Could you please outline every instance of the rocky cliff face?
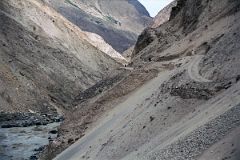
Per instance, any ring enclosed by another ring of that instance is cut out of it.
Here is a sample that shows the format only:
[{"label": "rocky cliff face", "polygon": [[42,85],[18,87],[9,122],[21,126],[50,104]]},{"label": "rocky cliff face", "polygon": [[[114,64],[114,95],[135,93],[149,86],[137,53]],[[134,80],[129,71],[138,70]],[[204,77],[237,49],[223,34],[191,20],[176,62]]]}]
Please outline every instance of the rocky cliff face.
[{"label": "rocky cliff face", "polygon": [[177,4],[177,0],[174,1],[167,6],[163,9],[154,17],[153,21],[153,25],[150,27],[155,28],[156,28],[160,26],[162,24],[166,22],[170,19],[171,11],[172,13],[172,8],[176,6]]},{"label": "rocky cliff face", "polygon": [[45,0],[48,4],[54,8],[65,17],[84,31],[95,33],[100,36],[117,51],[121,53],[126,50],[136,42],[137,37],[145,27],[147,27],[152,21],[148,13],[144,7],[136,0],[87,0]]},{"label": "rocky cliff face", "polygon": [[[210,23],[210,20],[214,21],[217,17],[221,17],[226,11],[220,14],[218,8],[210,5],[214,5],[214,2],[210,3],[206,2],[193,2],[191,3],[186,0],[181,0],[177,2],[177,6],[173,7],[170,17],[170,21],[163,25],[156,28],[150,28],[145,29],[143,33],[139,37],[137,43],[133,52],[133,55],[140,54],[144,54],[136,57],[143,59],[147,59],[153,54],[157,54],[169,47],[175,42],[180,40],[184,37],[191,33],[199,27],[205,25],[207,30],[208,23]],[[212,11],[211,8],[216,8],[216,10]],[[145,54],[148,58],[143,58]],[[234,3],[238,3],[235,0]]]},{"label": "rocky cliff face", "polygon": [[[105,48],[106,54],[98,48],[98,46],[92,45],[92,37],[81,30],[55,11],[39,0],[22,0],[18,1],[10,0],[4,0],[0,2],[0,44],[1,42],[0,51],[0,99],[1,111],[28,111],[29,109],[40,112],[48,112],[48,110],[54,110],[55,106],[68,108],[76,95],[93,85],[98,81],[104,78],[107,72],[121,65],[108,55],[106,50],[111,50],[111,47]],[[122,59],[120,55],[110,52],[113,57]],[[99,37],[98,41],[102,42]]]}]

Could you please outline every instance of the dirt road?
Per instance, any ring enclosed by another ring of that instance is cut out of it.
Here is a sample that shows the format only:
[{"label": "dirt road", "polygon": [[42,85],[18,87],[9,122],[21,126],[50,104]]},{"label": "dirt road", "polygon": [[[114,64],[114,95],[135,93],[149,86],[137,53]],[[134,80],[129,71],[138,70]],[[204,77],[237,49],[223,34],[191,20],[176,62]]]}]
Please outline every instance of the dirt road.
[{"label": "dirt road", "polygon": [[209,80],[203,77],[199,74],[199,67],[198,67],[200,62],[204,56],[205,55],[195,55],[194,58],[188,67],[188,73],[191,79],[197,82],[211,82],[211,80]]}]

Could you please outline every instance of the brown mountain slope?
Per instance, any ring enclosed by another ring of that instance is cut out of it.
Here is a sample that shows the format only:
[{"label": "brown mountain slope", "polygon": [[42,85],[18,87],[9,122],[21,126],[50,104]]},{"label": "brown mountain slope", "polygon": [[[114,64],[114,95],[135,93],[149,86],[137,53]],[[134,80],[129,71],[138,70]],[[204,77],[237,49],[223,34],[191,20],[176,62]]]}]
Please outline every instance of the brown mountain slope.
[{"label": "brown mountain slope", "polygon": [[0,97],[1,111],[18,111],[22,112],[30,109],[34,111],[45,112],[54,108],[55,106],[68,108],[75,96],[105,77],[108,71],[120,66],[116,61],[106,54],[100,51],[89,42],[87,35],[56,12],[38,0],[22,0],[18,1],[10,0],[4,0],[0,2],[0,44],[1,42],[0,51],[0,80],[1,84],[0,93]]},{"label": "brown mountain slope", "polygon": [[[80,139],[55,158],[59,160],[71,159],[126,160],[169,160],[224,159],[237,160],[240,152],[238,138],[239,140],[240,114],[240,84],[239,80],[240,70],[239,54],[240,48],[239,42],[240,38],[239,32],[240,26],[240,2],[236,0],[198,0],[178,0],[177,6],[173,8],[170,20],[155,29],[146,29],[139,38],[134,50],[133,62],[122,73],[123,78],[113,85],[107,91],[103,90],[94,97],[87,97],[79,102],[76,116],[82,111],[80,106],[88,106],[87,113],[92,115],[86,120],[78,120],[66,121],[60,130],[61,136],[56,142],[60,142],[68,137],[74,138],[81,134]],[[73,129],[76,123],[85,127],[91,127],[86,129]],[[65,130],[70,123],[71,134]],[[127,89],[120,86],[130,86],[132,90]],[[93,91],[103,87],[96,86]],[[154,76],[153,80],[145,82]],[[108,79],[104,82],[108,86]]]},{"label": "brown mountain slope", "polygon": [[136,0],[74,0],[44,0],[51,6],[68,19],[75,24],[84,31],[98,34],[100,36],[117,51],[121,53],[122,52],[127,49],[135,43],[137,39],[137,37],[142,31],[146,27],[152,22],[152,17],[151,19],[149,15],[145,8]]}]

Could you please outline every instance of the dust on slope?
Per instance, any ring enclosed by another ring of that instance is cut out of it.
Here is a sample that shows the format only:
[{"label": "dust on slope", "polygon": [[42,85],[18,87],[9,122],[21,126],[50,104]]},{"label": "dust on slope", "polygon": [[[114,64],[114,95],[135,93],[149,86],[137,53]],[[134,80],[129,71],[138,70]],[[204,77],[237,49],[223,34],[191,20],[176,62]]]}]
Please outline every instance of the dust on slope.
[{"label": "dust on slope", "polygon": [[[121,103],[117,103],[114,109],[106,113],[102,119],[95,123],[95,127],[87,131],[85,135],[72,146],[57,157],[56,159],[64,159],[65,156],[69,159],[97,159],[101,160],[126,159],[197,159],[203,152],[208,150],[214,143],[218,148],[217,142],[223,138],[240,125],[239,118],[240,89],[239,84],[240,77],[239,66],[240,47],[238,42],[240,38],[239,31],[240,5],[239,1],[214,0],[210,1],[179,0],[177,5],[173,10],[170,21],[155,29],[148,29],[140,36],[134,51],[133,61],[131,65],[135,70],[131,71],[138,73],[139,69],[149,70],[154,69],[160,72],[158,76],[127,96]],[[224,156],[234,160],[231,152]],[[208,154],[204,154],[204,158],[209,159]],[[240,148],[233,148],[238,151]],[[221,159],[223,155],[219,154]],[[104,92],[101,97],[104,97]]]},{"label": "dust on slope", "polygon": [[105,113],[114,108],[118,104],[126,100],[130,94],[140,87],[146,82],[152,78],[156,76],[158,71],[154,69],[150,70],[146,69],[146,70],[141,69],[136,72],[131,72],[133,71],[123,69],[119,69],[110,74],[110,77],[101,81],[95,85],[79,94],[75,99],[74,105],[74,109],[66,112],[65,120],[61,126],[59,133],[59,137],[55,141],[55,143],[51,143],[46,151],[42,157],[42,159],[51,159],[75,142],[82,138],[86,134],[93,128],[95,127],[95,123],[97,123],[101,117],[105,117]]},{"label": "dust on slope", "polygon": [[[79,93],[87,89],[106,77],[113,69],[123,66],[115,59],[124,61],[121,56],[118,56],[109,45],[104,44],[99,47],[94,45],[87,33],[83,32],[76,26],[70,22],[65,18],[39,0],[22,0],[18,1],[12,0],[4,0],[0,2],[0,98],[0,116],[1,120],[0,127],[13,127],[39,125],[45,125],[53,122],[63,120],[58,114],[64,114],[66,110],[72,109],[75,98]],[[103,43],[103,40],[90,34],[101,43]]]}]

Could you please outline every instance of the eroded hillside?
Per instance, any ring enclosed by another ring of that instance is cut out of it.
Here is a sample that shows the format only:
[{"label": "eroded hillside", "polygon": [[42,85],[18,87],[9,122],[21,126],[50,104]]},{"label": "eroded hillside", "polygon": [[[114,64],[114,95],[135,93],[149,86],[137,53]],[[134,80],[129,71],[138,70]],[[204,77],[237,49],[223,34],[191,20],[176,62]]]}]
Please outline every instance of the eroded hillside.
[{"label": "eroded hillside", "polygon": [[[239,56],[240,46],[238,42],[240,38],[239,32],[240,4],[239,0],[198,0],[178,0],[176,6],[172,9],[170,20],[159,27],[146,29],[140,36],[134,49],[132,63],[121,73],[121,77],[126,77],[119,80],[106,91],[104,89],[93,97],[83,97],[77,106],[81,112],[81,106],[88,106],[88,114],[92,115],[87,122],[82,120],[67,121],[62,126],[61,133],[63,137],[72,137],[76,142],[54,159],[61,160],[69,159],[116,160],[122,159],[137,160],[160,160],[211,159],[225,159],[238,160],[240,152],[238,138],[239,140],[240,114],[240,83]],[[67,124],[71,124],[71,129],[77,121],[88,129],[72,129],[71,135],[67,131]],[[109,85],[108,80],[96,87],[94,91]],[[81,134],[80,139],[74,139],[76,134]],[[131,86],[132,90],[126,88],[120,86]],[[64,139],[59,138],[58,142]],[[131,77],[128,75],[136,75]]]},{"label": "eroded hillside", "polygon": [[30,109],[34,111],[45,112],[52,109],[57,105],[67,108],[76,95],[93,85],[98,81],[104,78],[107,72],[121,65],[105,53],[101,51],[91,44],[87,38],[87,35],[55,11],[44,4],[40,1],[36,0],[32,1],[0,1],[1,17],[0,37],[1,43],[0,51],[1,55],[1,72],[1,111],[18,111],[22,112]]},{"label": "eroded hillside", "polygon": [[[204,160],[208,159],[215,160],[221,159],[238,160],[240,153],[239,133],[240,125],[240,47],[239,43],[240,37],[240,0],[177,0],[177,4],[172,11],[168,22],[145,29],[139,37],[135,46],[127,51],[125,55],[131,55],[132,61],[128,66],[121,66],[122,58],[113,48],[106,43],[104,36],[99,33],[95,34],[79,28],[67,19],[76,17],[79,13],[81,21],[90,26],[98,27],[102,25],[105,31],[114,30],[114,34],[124,27],[124,37],[132,36],[134,25],[129,23],[134,20],[121,20],[121,26],[118,20],[126,17],[121,17],[122,11],[128,15],[129,7],[138,6],[137,1],[102,1],[90,0],[68,1],[40,0],[1,0],[0,5],[0,66],[0,99],[1,111],[13,111],[18,113],[6,118],[7,114],[0,114],[0,125],[6,127],[16,127],[19,123],[10,124],[26,111],[34,121],[29,125],[39,125],[63,119],[51,116],[60,113],[64,114],[64,120],[58,130],[54,130],[56,137],[49,139],[49,145],[41,150],[40,159],[73,160],[77,159],[108,160],[175,160]],[[145,9],[140,6],[130,14],[138,14],[146,16]],[[107,19],[115,24],[105,23],[108,12],[117,14]],[[26,126],[28,115],[20,125]],[[135,29],[137,33],[145,26],[141,26]],[[4,138],[0,136],[0,143]],[[18,147],[19,143],[11,148]],[[53,6],[56,10],[48,6]]]},{"label": "eroded hillside", "polygon": [[142,31],[145,28],[153,21],[146,9],[136,0],[44,0],[47,2],[60,13],[84,31],[95,33],[100,36],[117,51],[121,53],[126,50],[130,47],[135,44],[138,36]]}]

